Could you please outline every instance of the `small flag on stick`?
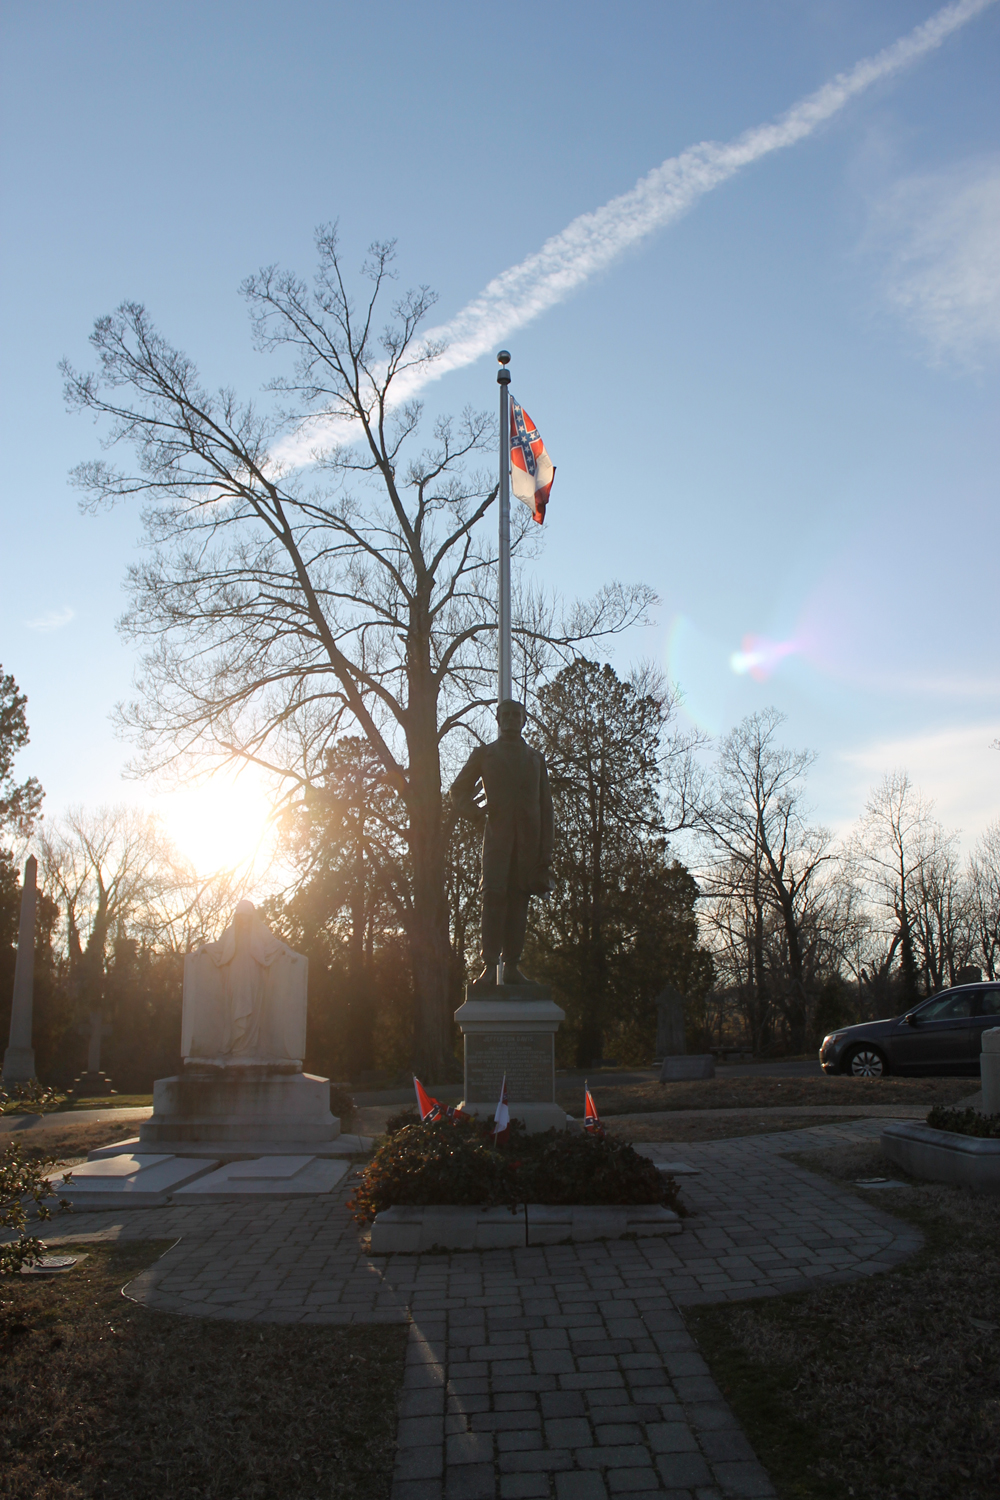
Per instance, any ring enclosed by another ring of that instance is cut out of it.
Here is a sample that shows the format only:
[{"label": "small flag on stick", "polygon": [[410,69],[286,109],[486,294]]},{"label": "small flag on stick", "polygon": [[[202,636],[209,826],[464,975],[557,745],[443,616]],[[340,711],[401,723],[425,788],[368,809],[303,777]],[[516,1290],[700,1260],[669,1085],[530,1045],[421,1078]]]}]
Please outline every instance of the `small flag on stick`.
[{"label": "small flag on stick", "polygon": [[550,459],[540,435],[528,415],[515,399],[510,397],[510,447],[511,487],[515,496],[529,506],[538,525],[543,523],[555,472],[555,468]]},{"label": "small flag on stick", "polygon": [[430,1123],[444,1119],[453,1121],[473,1119],[471,1115],[456,1105],[444,1106],[440,1101],[429,1095],[415,1075],[413,1080],[422,1123]]},{"label": "small flag on stick", "polygon": [[500,1099],[495,1114],[493,1134],[496,1145],[506,1144],[509,1134],[510,1121],[506,1077],[504,1074]]},{"label": "small flag on stick", "polygon": [[441,1117],[442,1107],[439,1101],[429,1095],[415,1075],[413,1079],[418,1107],[422,1123],[428,1123]]},{"label": "small flag on stick", "polygon": [[585,1082],[585,1117],[584,1121],[585,1129],[590,1135],[601,1139],[605,1138],[605,1131],[592,1095],[589,1089],[589,1083]]}]

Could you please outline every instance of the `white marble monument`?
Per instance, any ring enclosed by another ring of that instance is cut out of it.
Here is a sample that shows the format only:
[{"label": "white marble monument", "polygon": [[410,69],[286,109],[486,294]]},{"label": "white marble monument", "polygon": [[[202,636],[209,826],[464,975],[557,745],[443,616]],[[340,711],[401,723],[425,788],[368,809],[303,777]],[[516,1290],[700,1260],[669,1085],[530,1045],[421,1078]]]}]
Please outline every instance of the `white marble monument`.
[{"label": "white marble monument", "polygon": [[303,1073],[306,1032],[308,961],[274,936],[247,899],[238,903],[232,923],[218,939],[185,958],[181,1046],[183,1070],[179,1076],[155,1081],[153,1115],[140,1129],[141,1149],[180,1150],[201,1142],[201,1151],[230,1144],[272,1150],[278,1145],[316,1149],[340,1135],[340,1125],[329,1109],[329,1080]]}]

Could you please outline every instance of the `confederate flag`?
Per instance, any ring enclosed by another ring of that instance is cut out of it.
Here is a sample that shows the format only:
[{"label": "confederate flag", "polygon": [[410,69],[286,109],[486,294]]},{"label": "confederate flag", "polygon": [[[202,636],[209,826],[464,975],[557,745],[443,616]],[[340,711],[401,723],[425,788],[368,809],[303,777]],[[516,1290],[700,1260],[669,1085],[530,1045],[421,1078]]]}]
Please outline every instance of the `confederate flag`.
[{"label": "confederate flag", "polygon": [[595,1102],[587,1084],[585,1084],[585,1116],[584,1123],[586,1131],[593,1136],[604,1138],[605,1131],[599,1116]]},{"label": "confederate flag", "polygon": [[531,419],[515,399],[510,397],[510,445],[511,485],[514,495],[531,508],[534,520],[539,524],[543,522],[555,471],[540,435]]},{"label": "confederate flag", "polygon": [[429,1095],[415,1075],[413,1080],[422,1123],[430,1123],[442,1119],[461,1120],[473,1118],[468,1113],[453,1105],[445,1107],[440,1101]]}]

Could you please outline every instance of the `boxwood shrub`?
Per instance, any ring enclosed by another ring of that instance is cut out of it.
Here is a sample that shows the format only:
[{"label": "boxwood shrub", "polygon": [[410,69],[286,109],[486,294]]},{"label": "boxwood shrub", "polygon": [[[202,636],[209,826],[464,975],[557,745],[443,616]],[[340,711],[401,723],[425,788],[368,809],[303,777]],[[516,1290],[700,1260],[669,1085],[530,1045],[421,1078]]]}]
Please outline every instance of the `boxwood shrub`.
[{"label": "boxwood shrub", "polygon": [[932,1128],[975,1137],[990,1138],[1000,1138],[1000,1114],[984,1115],[970,1108],[964,1110],[935,1106],[929,1112],[926,1122]]},{"label": "boxwood shrub", "polygon": [[518,1122],[512,1121],[510,1139],[498,1149],[486,1129],[477,1121],[441,1122],[405,1125],[382,1143],[365,1169],[351,1205],[359,1222],[369,1222],[381,1211],[395,1205],[440,1205],[514,1208],[524,1202],[551,1205],[662,1205],[680,1212],[677,1184],[626,1143],[555,1130],[529,1136]]}]

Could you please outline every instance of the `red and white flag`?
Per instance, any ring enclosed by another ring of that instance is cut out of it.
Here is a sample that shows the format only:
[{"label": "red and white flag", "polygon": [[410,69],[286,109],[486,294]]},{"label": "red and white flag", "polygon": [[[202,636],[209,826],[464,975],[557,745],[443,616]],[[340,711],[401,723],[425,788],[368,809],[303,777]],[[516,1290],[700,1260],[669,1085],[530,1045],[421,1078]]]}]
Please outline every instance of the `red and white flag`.
[{"label": "red and white flag", "polygon": [[493,1133],[496,1145],[504,1144],[508,1138],[510,1122],[506,1076],[504,1075],[501,1092],[501,1096],[495,1114]]},{"label": "red and white flag", "polygon": [[534,520],[539,524],[543,522],[555,471],[540,435],[528,415],[515,399],[510,397],[510,449],[511,487],[515,496],[531,508]]},{"label": "red and white flag", "polygon": [[585,1116],[584,1123],[586,1131],[590,1134],[601,1138],[605,1138],[605,1131],[599,1116],[596,1105],[587,1083],[585,1083]]}]

